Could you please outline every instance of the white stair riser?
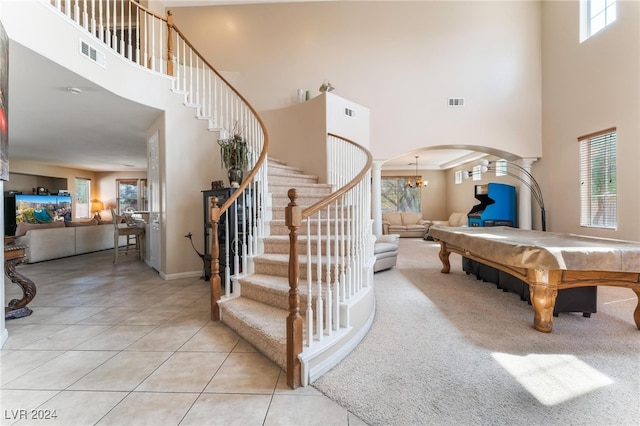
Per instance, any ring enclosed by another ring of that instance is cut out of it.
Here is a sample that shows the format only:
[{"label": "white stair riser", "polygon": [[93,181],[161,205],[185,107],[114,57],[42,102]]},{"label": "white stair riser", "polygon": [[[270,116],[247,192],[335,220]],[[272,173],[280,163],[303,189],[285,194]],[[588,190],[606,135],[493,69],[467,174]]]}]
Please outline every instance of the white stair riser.
[{"label": "white stair riser", "polygon": [[323,198],[332,193],[331,187],[323,186],[296,186],[288,183],[285,185],[279,185],[269,184],[269,190],[274,197],[287,197],[288,191],[291,188],[295,188],[299,197],[312,196],[319,196]]},{"label": "white stair riser", "polygon": [[269,175],[269,183],[272,184],[290,185],[294,188],[296,183],[306,184],[313,183],[317,183],[317,177],[313,176],[305,175],[287,175],[289,176],[281,175]]},{"label": "white stair riser", "polygon": [[[288,227],[284,224],[284,219],[273,219],[270,224],[270,235],[289,235],[290,231]],[[311,222],[309,231],[312,236],[316,236],[318,232],[318,224],[320,223],[322,235],[326,233],[326,221],[319,222],[316,220],[311,220]],[[306,235],[307,231],[307,224],[305,219],[302,224],[298,229],[298,236]],[[339,231],[344,229],[346,232],[349,221],[347,220],[338,220]],[[333,223],[331,226],[331,232],[333,232]],[[344,222],[344,225],[341,223]]]}]

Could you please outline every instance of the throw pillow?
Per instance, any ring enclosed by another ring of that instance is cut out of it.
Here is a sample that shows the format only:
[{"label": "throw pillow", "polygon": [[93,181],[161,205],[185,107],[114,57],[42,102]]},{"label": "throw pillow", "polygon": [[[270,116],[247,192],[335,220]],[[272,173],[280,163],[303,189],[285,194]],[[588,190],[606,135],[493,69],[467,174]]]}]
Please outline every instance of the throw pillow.
[{"label": "throw pillow", "polygon": [[52,222],[37,224],[20,222],[17,226],[15,233],[16,238],[17,237],[25,235],[29,230],[41,229],[52,228],[60,228],[65,227],[65,222],[61,221],[56,221]]}]

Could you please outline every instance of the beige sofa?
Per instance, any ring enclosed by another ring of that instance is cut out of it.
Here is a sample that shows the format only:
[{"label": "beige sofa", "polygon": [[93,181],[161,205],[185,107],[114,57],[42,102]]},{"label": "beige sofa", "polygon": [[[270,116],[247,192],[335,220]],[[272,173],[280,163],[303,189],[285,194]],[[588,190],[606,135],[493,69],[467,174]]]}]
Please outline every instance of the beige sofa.
[{"label": "beige sofa", "polygon": [[26,253],[29,263],[32,263],[96,251],[114,248],[114,225],[83,222],[64,225],[64,222],[59,222],[63,225],[47,226],[30,225],[28,229],[16,232],[15,244],[26,247]]},{"label": "beige sofa", "polygon": [[432,221],[432,225],[441,225],[446,226],[459,227],[468,226],[468,217],[466,213],[454,212],[449,217],[447,220],[436,220]]},{"label": "beige sofa", "polygon": [[382,214],[382,220],[383,234],[397,234],[401,237],[423,237],[431,224],[431,221],[423,219],[421,213],[409,212],[391,212]]}]

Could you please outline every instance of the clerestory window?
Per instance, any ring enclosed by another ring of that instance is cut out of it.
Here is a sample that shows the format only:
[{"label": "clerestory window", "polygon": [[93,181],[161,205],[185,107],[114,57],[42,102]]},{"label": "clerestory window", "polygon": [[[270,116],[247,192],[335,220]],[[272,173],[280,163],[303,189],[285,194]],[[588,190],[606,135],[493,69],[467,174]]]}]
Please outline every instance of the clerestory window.
[{"label": "clerestory window", "polygon": [[616,0],[583,0],[580,4],[580,42],[584,41],[604,28],[615,21],[617,17],[617,5]]}]

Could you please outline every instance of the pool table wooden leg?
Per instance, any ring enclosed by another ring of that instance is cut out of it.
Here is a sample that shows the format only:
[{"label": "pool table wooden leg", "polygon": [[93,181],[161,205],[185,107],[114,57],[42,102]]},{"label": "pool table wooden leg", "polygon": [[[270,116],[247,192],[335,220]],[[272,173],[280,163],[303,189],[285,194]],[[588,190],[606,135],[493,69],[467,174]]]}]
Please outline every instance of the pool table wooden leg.
[{"label": "pool table wooden leg", "polygon": [[553,326],[553,313],[558,292],[557,285],[559,277],[556,271],[538,270],[528,270],[528,275],[530,298],[534,311],[534,328],[540,332],[551,333]]},{"label": "pool table wooden leg", "polygon": [[449,273],[450,271],[450,267],[449,256],[451,252],[447,249],[446,242],[442,241],[440,241],[440,246],[439,257],[443,265],[443,267],[441,271],[441,273]]},{"label": "pool table wooden leg", "polygon": [[638,303],[634,312],[634,320],[637,327],[640,331],[640,288],[636,287],[632,287],[632,290],[635,292],[638,299]]}]

